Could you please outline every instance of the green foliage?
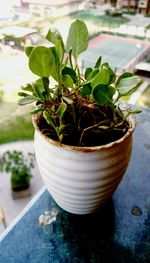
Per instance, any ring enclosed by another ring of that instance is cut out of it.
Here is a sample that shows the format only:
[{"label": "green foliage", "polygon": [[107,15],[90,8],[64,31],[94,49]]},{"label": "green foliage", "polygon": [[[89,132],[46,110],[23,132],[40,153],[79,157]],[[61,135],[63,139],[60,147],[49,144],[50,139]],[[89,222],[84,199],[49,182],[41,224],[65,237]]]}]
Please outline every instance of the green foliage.
[{"label": "green foliage", "polygon": [[[94,68],[87,68],[84,73],[81,73],[78,63],[78,56],[88,48],[88,30],[85,23],[77,19],[71,26],[69,32],[65,48],[61,35],[57,30],[49,30],[46,37],[53,45],[53,47],[46,47],[42,46],[26,48],[26,53],[29,59],[29,67],[33,73],[40,77],[36,82],[20,88],[24,91],[19,93],[20,98],[19,105],[23,105],[35,102],[35,109],[32,114],[40,114],[44,118],[49,126],[49,133],[46,128],[47,134],[55,134],[54,138],[56,138],[61,142],[65,143],[65,138],[76,134],[80,137],[77,143],[78,144],[82,145],[83,133],[84,132],[93,128],[104,127],[100,130],[106,131],[105,127],[109,127],[109,130],[118,130],[118,122],[121,123],[119,127],[125,122],[123,114],[119,114],[120,110],[117,105],[119,98],[133,93],[141,81],[139,77],[127,71],[117,78],[115,73],[108,63],[101,63],[101,56],[97,59]],[[56,87],[50,88],[49,81],[50,76],[57,81]],[[99,114],[102,118],[102,126],[99,117]],[[88,115],[87,120],[85,120],[85,115]],[[106,120],[103,120],[104,116]]]},{"label": "green foliage", "polygon": [[136,13],[136,11],[134,10],[127,10],[123,11],[124,14],[133,15],[137,14]]},{"label": "green foliage", "polygon": [[150,24],[145,27],[146,29],[150,29]]},{"label": "green foliage", "polygon": [[[29,112],[34,110],[33,105],[30,104],[25,106],[19,107],[16,103],[3,101],[0,104],[0,144],[7,143],[14,141],[27,140],[33,140],[34,136],[34,128],[32,123],[31,116]],[[7,112],[7,115],[3,113]]]},{"label": "green foliage", "polygon": [[146,61],[148,63],[150,63],[150,58],[147,58]]},{"label": "green foliage", "polygon": [[64,44],[61,36],[58,30],[56,29],[52,29],[54,30],[49,30],[47,35],[46,37],[48,41],[55,45],[56,50],[57,58],[61,64],[64,54]]},{"label": "green foliage", "polygon": [[14,42],[15,45],[19,47],[21,46],[21,43],[22,39],[18,37],[16,37],[13,35],[9,35],[5,34],[4,39],[6,43],[9,42]]},{"label": "green foliage", "polygon": [[145,14],[145,17],[150,17],[150,14]]},{"label": "green foliage", "polygon": [[11,173],[11,186],[14,191],[21,190],[27,188],[29,185],[30,180],[32,176],[31,171],[34,167],[34,156],[33,154],[29,152],[26,157],[21,151],[12,150],[14,151],[8,151],[3,154],[0,159],[0,171],[3,172]]},{"label": "green foliage", "polygon": [[79,54],[80,54],[87,49],[88,45],[88,40],[89,36],[87,28],[84,22],[79,20],[75,20],[77,21],[73,22],[70,28],[67,40],[67,46],[66,48],[68,52],[72,49],[72,54],[74,57],[76,61],[77,59]]},{"label": "green foliage", "polygon": [[51,64],[52,64],[56,63],[54,62],[55,60],[54,55],[52,51],[52,48],[48,48],[43,46],[41,46],[33,48],[29,56],[29,67],[32,72],[40,77],[48,77],[52,74],[51,69]]},{"label": "green foliage", "polygon": [[121,17],[123,13],[120,9],[114,8],[110,9],[107,9],[105,12],[107,13],[105,14],[113,17]]},{"label": "green foliage", "polygon": [[26,55],[29,57],[33,49],[33,47],[32,46],[28,46],[25,50]]},{"label": "green foliage", "polygon": [[112,98],[115,92],[115,88],[112,87],[102,83],[100,84],[99,84],[93,88],[92,93],[93,97],[98,104],[101,105],[111,104],[112,102]]},{"label": "green foliage", "polygon": [[0,90],[0,102],[4,101],[3,100],[4,93],[3,90]]},{"label": "green foliage", "polygon": [[[135,91],[136,87],[141,81],[138,76],[133,76],[129,77],[121,78],[116,88],[118,92],[120,97],[122,96],[126,96],[133,93]],[[136,86],[135,84],[136,82]]]}]

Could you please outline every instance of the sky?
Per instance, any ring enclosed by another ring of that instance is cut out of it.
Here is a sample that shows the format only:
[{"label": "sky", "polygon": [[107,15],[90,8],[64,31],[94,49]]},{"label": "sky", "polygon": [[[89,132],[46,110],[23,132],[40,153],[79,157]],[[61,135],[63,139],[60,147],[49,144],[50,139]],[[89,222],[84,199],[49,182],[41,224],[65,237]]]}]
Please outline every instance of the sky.
[{"label": "sky", "polygon": [[17,0],[0,0],[0,18],[2,18],[6,16],[6,17],[11,15],[11,10],[13,5],[18,3],[19,2],[21,1]]},{"label": "sky", "polygon": [[11,9],[13,2],[12,0],[8,0],[2,1],[4,0],[0,0],[0,18],[4,17],[10,14],[11,10]]}]

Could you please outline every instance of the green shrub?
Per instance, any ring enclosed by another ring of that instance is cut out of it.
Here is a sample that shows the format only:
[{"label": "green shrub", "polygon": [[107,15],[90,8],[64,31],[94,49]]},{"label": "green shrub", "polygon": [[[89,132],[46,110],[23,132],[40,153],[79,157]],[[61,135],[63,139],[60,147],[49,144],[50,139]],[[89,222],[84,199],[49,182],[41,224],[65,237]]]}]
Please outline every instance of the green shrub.
[{"label": "green shrub", "polygon": [[148,63],[150,63],[150,58],[147,58],[146,61]]},{"label": "green shrub", "polygon": [[121,17],[123,13],[120,9],[115,9],[117,8],[113,9],[115,8],[111,9],[107,9],[105,12],[107,16],[108,15],[114,17]]},{"label": "green shrub", "polygon": [[145,14],[145,17],[150,17],[150,14]]},{"label": "green shrub", "polygon": [[31,171],[34,167],[34,156],[33,154],[29,152],[26,157],[21,151],[17,151],[16,150],[12,151],[7,151],[1,156],[0,161],[0,171],[3,172],[11,173],[11,187],[13,191],[16,191],[26,189],[29,187],[30,180],[32,176]]},{"label": "green shrub", "polygon": [[4,94],[3,90],[0,90],[0,102],[4,101],[3,100]]},{"label": "green shrub", "polygon": [[150,24],[146,26],[146,29],[150,29]]},{"label": "green shrub", "polygon": [[136,11],[134,10],[127,10],[122,13],[130,15],[135,15],[136,13]]}]

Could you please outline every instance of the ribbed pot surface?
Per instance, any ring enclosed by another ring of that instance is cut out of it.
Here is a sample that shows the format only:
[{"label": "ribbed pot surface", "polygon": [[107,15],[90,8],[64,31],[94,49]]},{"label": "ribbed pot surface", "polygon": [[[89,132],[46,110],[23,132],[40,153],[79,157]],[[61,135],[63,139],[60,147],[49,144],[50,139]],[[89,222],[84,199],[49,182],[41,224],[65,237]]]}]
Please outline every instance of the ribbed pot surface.
[{"label": "ribbed pot surface", "polygon": [[47,138],[37,129],[35,132],[35,152],[39,170],[48,190],[58,205],[66,211],[77,214],[87,214],[95,211],[108,199],[112,196],[122,178],[122,177],[126,170],[130,158],[132,145],[132,133],[134,129],[135,123],[132,119],[130,130],[124,137],[115,142],[103,146],[95,147],[78,147],[64,146]]}]

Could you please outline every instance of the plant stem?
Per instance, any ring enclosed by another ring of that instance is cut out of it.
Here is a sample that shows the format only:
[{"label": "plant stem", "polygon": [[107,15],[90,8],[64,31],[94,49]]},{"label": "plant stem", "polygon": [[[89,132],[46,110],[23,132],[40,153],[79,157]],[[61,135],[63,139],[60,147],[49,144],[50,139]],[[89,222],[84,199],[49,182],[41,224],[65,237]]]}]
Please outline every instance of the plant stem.
[{"label": "plant stem", "polygon": [[106,122],[106,120],[104,120],[94,125],[88,127],[84,129],[83,130],[80,137],[79,145],[80,147],[83,139],[84,133],[91,129],[95,128],[102,124]]},{"label": "plant stem", "polygon": [[71,68],[73,69],[72,56],[72,48],[69,52],[69,60]]},{"label": "plant stem", "polygon": [[119,93],[117,97],[114,101],[114,104],[119,100],[121,96],[120,95]]},{"label": "plant stem", "polygon": [[115,106],[113,102],[111,102],[111,105],[113,113],[113,119],[115,123],[117,118],[116,116],[115,107]]},{"label": "plant stem", "polygon": [[76,65],[78,77],[78,87],[82,86],[81,85],[81,77],[80,70],[78,66],[79,65]]}]

